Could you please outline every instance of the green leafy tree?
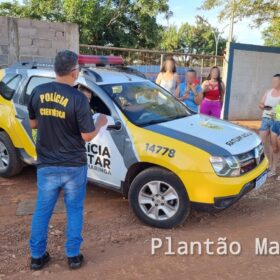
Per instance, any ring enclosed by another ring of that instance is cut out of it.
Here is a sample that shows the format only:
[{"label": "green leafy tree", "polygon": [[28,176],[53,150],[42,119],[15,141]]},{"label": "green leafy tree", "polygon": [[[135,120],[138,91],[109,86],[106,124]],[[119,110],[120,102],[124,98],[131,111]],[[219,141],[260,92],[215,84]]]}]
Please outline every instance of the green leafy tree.
[{"label": "green leafy tree", "polygon": [[179,28],[173,25],[166,29],[163,33],[162,37],[161,48],[167,51],[182,51],[190,53],[205,54],[215,54],[216,50],[216,42],[215,35],[218,41],[218,54],[222,55],[226,45],[226,39],[222,38],[217,28],[212,27],[203,17],[197,16],[195,24],[191,25],[187,23],[182,24]]},{"label": "green leafy tree", "polygon": [[27,17],[35,19],[54,21],[65,21],[79,24],[80,30],[80,42],[85,44],[110,45],[125,47],[140,47],[153,48],[157,46],[160,39],[160,32],[162,27],[157,24],[156,17],[159,13],[166,13],[169,9],[167,0],[157,0],[153,1],[139,0],[44,0],[25,0],[21,5],[18,1],[8,2],[2,2],[0,5],[0,15],[23,17]]},{"label": "green leafy tree", "polygon": [[273,46],[280,47],[280,18],[275,18],[277,19],[272,20],[271,24],[263,31],[263,35],[264,41],[266,46]]},{"label": "green leafy tree", "polygon": [[230,17],[233,10],[235,18],[240,20],[251,16],[256,25],[259,25],[266,22],[270,22],[275,19],[279,18],[280,14],[280,1],[278,0],[218,0],[204,0],[204,1],[201,7],[202,9],[209,10],[216,8],[221,8],[221,11],[218,17],[222,20],[226,19]]},{"label": "green leafy tree", "polygon": [[171,26],[165,29],[162,33],[161,43],[160,46],[163,50],[168,51],[175,51],[180,49],[181,47],[180,40],[180,36],[177,29],[177,26],[173,25],[171,25]]},{"label": "green leafy tree", "polygon": [[219,15],[220,20],[224,20],[228,18],[233,14],[235,19],[240,20],[248,17],[252,18],[255,26],[259,26],[265,23],[269,23],[269,27],[264,30],[263,35],[264,40],[266,45],[279,46],[280,26],[280,1],[278,0],[219,0],[205,0],[201,8],[206,10],[210,10],[221,6],[221,11]]}]

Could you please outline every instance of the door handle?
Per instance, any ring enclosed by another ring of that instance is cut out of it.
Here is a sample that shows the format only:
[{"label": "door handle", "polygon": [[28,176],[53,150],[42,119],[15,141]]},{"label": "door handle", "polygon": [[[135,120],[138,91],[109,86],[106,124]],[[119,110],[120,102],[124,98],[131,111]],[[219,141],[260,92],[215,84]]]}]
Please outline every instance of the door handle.
[{"label": "door handle", "polygon": [[117,131],[121,130],[122,126],[122,123],[120,121],[116,121],[114,125],[109,125],[107,126],[107,130],[110,130],[108,131],[113,130],[119,130]]}]

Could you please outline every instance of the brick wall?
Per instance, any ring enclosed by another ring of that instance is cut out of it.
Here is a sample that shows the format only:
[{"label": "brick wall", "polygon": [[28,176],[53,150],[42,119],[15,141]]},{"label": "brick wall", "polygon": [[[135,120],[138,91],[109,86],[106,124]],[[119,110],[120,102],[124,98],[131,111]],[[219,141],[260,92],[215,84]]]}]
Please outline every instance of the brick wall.
[{"label": "brick wall", "polygon": [[33,60],[40,61],[51,61],[57,52],[62,49],[69,49],[78,52],[79,50],[79,36],[78,25],[74,24],[41,21],[28,19],[22,19],[7,17],[0,17],[0,68],[6,67],[17,61]]}]

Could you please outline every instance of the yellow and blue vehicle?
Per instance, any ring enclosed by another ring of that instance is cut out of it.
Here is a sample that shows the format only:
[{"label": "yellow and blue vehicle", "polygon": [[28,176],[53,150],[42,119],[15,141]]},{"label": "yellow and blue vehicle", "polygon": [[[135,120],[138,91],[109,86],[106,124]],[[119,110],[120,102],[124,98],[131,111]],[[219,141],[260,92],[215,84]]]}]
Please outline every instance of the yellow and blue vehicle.
[{"label": "yellow and blue vehicle", "polygon": [[[139,72],[121,65],[113,65],[115,61],[110,62],[107,57],[97,58],[92,56],[89,62],[97,61],[95,66],[83,65],[77,83],[88,89],[93,94],[90,103],[95,117],[99,114],[107,114],[108,126],[102,129],[97,137],[86,145],[88,160],[88,179],[96,184],[119,192],[128,197],[131,207],[140,220],[155,227],[170,228],[183,223],[189,214],[192,207],[221,210],[227,208],[248,192],[262,186],[266,179],[267,161],[260,138],[253,132],[228,122],[198,114],[194,114],[183,104],[165,90],[147,79]],[[25,164],[36,164],[36,131],[32,131],[29,125],[27,106],[31,92],[38,85],[55,80],[55,73],[50,65],[33,62],[22,62],[1,71],[0,96],[0,176],[11,177],[20,172]],[[86,57],[80,57],[83,63],[87,62]]]}]

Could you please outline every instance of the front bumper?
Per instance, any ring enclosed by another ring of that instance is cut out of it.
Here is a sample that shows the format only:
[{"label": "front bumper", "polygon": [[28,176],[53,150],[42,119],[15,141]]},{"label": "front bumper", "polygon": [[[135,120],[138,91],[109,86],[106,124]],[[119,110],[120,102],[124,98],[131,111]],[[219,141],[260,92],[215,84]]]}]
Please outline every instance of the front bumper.
[{"label": "front bumper", "polygon": [[220,197],[214,198],[214,203],[213,207],[218,210],[222,210],[227,208],[229,207],[236,202],[242,197],[249,192],[255,188],[256,184],[256,179],[244,185],[239,194],[237,195],[225,197]]},{"label": "front bumper", "polygon": [[222,197],[215,197],[214,199],[214,203],[212,204],[202,203],[192,202],[192,207],[197,210],[200,210],[209,212],[213,212],[217,211],[224,210],[229,207],[235,203],[246,194],[255,188],[256,184],[256,179],[244,185],[239,194],[230,196]]},{"label": "front bumper", "polygon": [[196,172],[188,173],[184,179],[185,184],[188,194],[189,198],[193,205],[199,205],[204,206],[211,205],[212,208],[217,209],[224,209],[228,207],[234,203],[238,200],[244,195],[250,191],[255,188],[256,183],[256,179],[263,173],[267,170],[268,164],[267,157],[256,168],[242,176],[238,177],[224,178],[226,177],[219,177],[213,173],[200,173]]}]

